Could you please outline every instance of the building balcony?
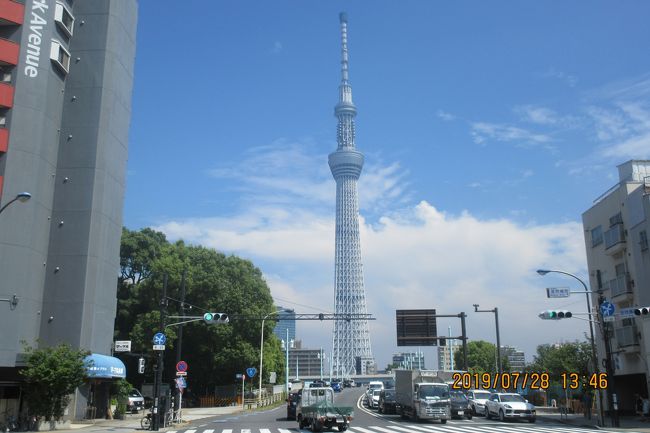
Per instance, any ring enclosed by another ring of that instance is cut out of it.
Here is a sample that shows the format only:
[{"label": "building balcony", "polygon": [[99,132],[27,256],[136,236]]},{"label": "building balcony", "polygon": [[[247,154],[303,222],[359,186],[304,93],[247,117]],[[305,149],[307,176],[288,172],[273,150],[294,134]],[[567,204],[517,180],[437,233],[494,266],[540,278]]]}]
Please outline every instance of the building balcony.
[{"label": "building balcony", "polygon": [[638,331],[636,326],[627,326],[625,327],[615,328],[615,335],[616,341],[619,347],[624,347],[638,345],[639,343]]},{"label": "building balcony", "polygon": [[0,127],[0,153],[6,153],[8,148],[9,130],[5,128]]},{"label": "building balcony", "polygon": [[0,108],[12,108],[13,106],[14,91],[14,87],[9,84],[0,82]]},{"label": "building balcony", "polygon": [[622,250],[625,246],[625,232],[622,224],[616,224],[611,228],[604,233],[605,249],[607,254],[614,254]]},{"label": "building balcony", "polygon": [[0,25],[22,25],[24,18],[24,11],[25,7],[24,4],[11,0],[0,0]]},{"label": "building balcony", "polygon": [[9,65],[14,66],[18,64],[20,45],[12,41],[6,39],[0,38],[0,65]]},{"label": "building balcony", "polygon": [[616,279],[610,280],[606,283],[611,292],[611,297],[630,294],[633,292],[631,283],[628,274],[623,275],[619,275]]}]

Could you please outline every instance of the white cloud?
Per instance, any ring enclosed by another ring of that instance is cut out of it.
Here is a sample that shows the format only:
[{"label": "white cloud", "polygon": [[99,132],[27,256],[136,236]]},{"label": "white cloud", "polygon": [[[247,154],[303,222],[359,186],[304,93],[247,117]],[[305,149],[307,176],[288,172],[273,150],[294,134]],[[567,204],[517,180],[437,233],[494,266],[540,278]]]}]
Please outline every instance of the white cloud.
[{"label": "white cloud", "polygon": [[[521,226],[505,219],[480,220],[465,212],[459,215],[450,215],[423,201],[418,204],[381,217],[378,224],[371,225],[361,218],[361,235],[368,310],[378,320],[371,322],[373,347],[380,363],[387,363],[391,354],[395,351],[394,310],[402,308],[437,308],[441,313],[456,314],[463,310],[469,314],[468,331],[470,338],[493,341],[493,319],[486,315],[471,315],[472,304],[477,303],[487,307],[499,306],[503,343],[520,347],[531,353],[538,344],[563,338],[580,338],[582,329],[569,326],[554,331],[537,320],[536,313],[551,306],[544,298],[545,282],[534,275],[534,270],[542,266],[555,265],[577,273],[585,264],[582,228],[579,222],[537,226]],[[182,236],[187,242],[205,245],[253,259],[255,263],[260,264],[278,304],[295,307],[297,311],[311,312],[305,306],[312,306],[317,310],[331,311],[333,302],[334,215],[324,215],[304,210],[300,212],[265,207],[251,210],[231,218],[196,219],[163,223],[157,227],[173,239]],[[329,348],[331,343],[330,324],[299,322],[298,335],[311,346]],[[458,323],[450,323],[455,333],[459,332]]]},{"label": "white cloud", "polygon": [[577,76],[572,74],[557,70],[551,66],[546,72],[542,74],[543,77],[550,78],[554,78],[562,81],[570,87],[575,87],[579,81]]},{"label": "white cloud", "polygon": [[452,121],[456,119],[457,117],[454,115],[444,111],[444,110],[439,109],[436,114],[439,119],[446,121]]},{"label": "white cloud", "polygon": [[527,105],[515,107],[514,111],[519,115],[522,120],[532,123],[543,125],[554,125],[558,123],[560,119],[557,113],[549,108],[539,106]]},{"label": "white cloud", "polygon": [[519,127],[485,122],[475,122],[471,124],[471,134],[476,144],[484,144],[488,139],[500,142],[514,142],[517,146],[524,147],[529,147],[549,143],[553,140],[548,135],[536,133],[530,131]]},{"label": "white cloud", "polygon": [[603,143],[598,151],[600,157],[608,159],[615,158],[619,160],[636,159],[645,159],[650,157],[650,109],[647,102],[639,101],[616,101],[613,108],[592,107],[588,108],[588,114],[592,117],[596,136]]}]

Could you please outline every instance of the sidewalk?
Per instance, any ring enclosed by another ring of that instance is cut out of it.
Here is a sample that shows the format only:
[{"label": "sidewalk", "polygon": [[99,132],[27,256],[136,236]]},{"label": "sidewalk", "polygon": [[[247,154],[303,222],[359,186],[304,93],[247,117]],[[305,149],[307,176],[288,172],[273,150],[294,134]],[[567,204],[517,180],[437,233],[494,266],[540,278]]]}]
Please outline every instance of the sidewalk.
[{"label": "sidewalk", "polygon": [[[142,411],[137,414],[127,414],[123,420],[112,420],[98,419],[93,423],[72,423],[69,429],[57,429],[56,432],[69,433],[81,433],[120,432],[130,432],[138,430],[142,431],[140,422],[143,417],[149,411]],[[182,429],[188,422],[210,417],[238,413],[242,411],[241,406],[228,406],[226,407],[196,408],[190,408],[182,409],[182,415],[184,423],[160,429],[160,431],[175,430]]]},{"label": "sidewalk", "polygon": [[536,415],[539,420],[559,422],[571,425],[592,428],[596,430],[599,429],[611,431],[650,433],[650,420],[643,421],[641,417],[637,416],[621,416],[619,420],[620,427],[617,428],[611,427],[611,418],[605,416],[605,427],[597,427],[597,417],[592,417],[590,421],[582,414],[570,414],[560,416],[560,413],[544,413]]}]

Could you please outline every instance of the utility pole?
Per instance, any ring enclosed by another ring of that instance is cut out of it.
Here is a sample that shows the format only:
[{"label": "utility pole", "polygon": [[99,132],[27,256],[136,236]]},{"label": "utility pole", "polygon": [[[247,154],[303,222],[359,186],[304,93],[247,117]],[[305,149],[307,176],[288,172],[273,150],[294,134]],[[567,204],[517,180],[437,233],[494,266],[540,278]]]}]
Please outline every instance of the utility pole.
[{"label": "utility pole", "polygon": [[[158,431],[160,427],[161,410],[160,405],[160,394],[162,381],[164,350],[157,351],[157,366],[154,383],[154,398],[153,409],[152,430]],[[160,332],[164,332],[166,323],[167,284],[167,274],[164,274],[163,281],[162,296],[160,302]]]},{"label": "utility pole", "polygon": [[475,308],[475,312],[490,312],[495,314],[496,332],[496,353],[497,373],[501,376],[502,371],[501,354],[500,350],[501,346],[500,341],[499,325],[498,318],[498,308],[496,307],[491,310],[478,310],[479,304],[473,304],[474,308]]},{"label": "utility pole", "polygon": [[[185,317],[185,300],[186,290],[185,283],[186,273],[186,269],[184,268],[181,279],[181,290],[180,307],[181,315]],[[181,361],[182,350],[183,328],[183,324],[180,324],[178,330],[178,335],[176,351],[176,365]],[[181,390],[179,387],[176,394],[175,408],[180,409],[181,395]],[[180,418],[180,411],[179,416]]]},{"label": "utility pole", "polygon": [[464,371],[468,371],[468,355],[467,346],[466,325],[465,321],[466,315],[463,311],[459,315],[461,319],[461,329],[463,350],[463,367]]}]

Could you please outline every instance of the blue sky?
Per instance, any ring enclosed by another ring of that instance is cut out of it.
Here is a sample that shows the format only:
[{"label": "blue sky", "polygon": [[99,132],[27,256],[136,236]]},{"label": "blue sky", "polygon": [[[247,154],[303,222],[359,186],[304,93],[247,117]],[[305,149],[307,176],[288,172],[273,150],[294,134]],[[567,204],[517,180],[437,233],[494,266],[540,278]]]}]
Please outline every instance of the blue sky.
[{"label": "blue sky", "polygon": [[[469,338],[494,340],[493,317],[470,313],[472,303],[499,308],[503,343],[525,349],[529,360],[537,344],[577,338],[588,329],[582,322],[542,322],[535,316],[540,310],[560,305],[545,299],[543,287],[571,282],[533,274],[538,267],[553,267],[587,276],[581,216],[597,197],[617,182],[616,166],[630,159],[650,159],[650,29],[647,25],[648,2],[550,2],[482,1],[432,2],[422,0],[398,2],[379,1],[321,2],[291,1],[183,2],[183,10],[148,1],[140,1],[133,107],[124,224],[132,230],[151,225],[176,238],[250,258],[261,268],[278,303],[302,312],[331,311],[333,303],[334,184],[327,166],[327,154],[336,149],[334,108],[340,76],[340,40],[338,12],[347,10],[349,20],[350,78],[358,111],[356,145],[367,156],[359,187],[362,222],[362,248],[369,312],[378,317],[371,327],[373,348],[382,367],[394,351],[394,309],[431,307],[445,313],[468,312]],[[330,332],[303,321],[297,330],[307,346],[330,348]],[[583,296],[561,304],[583,312]],[[440,321],[441,334],[458,323]]]}]

